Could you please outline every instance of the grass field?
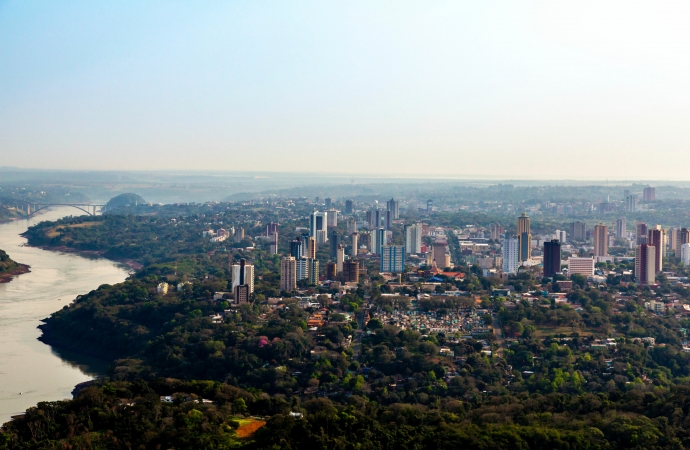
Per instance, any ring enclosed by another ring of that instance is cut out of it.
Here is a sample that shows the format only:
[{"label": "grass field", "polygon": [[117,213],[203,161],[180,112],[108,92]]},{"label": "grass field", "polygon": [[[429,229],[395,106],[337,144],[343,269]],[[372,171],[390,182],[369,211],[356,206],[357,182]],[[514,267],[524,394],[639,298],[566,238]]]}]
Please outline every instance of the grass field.
[{"label": "grass field", "polygon": [[102,222],[86,222],[82,223],[68,225],[64,225],[57,227],[52,228],[46,232],[46,237],[53,238],[61,235],[63,230],[69,228],[85,228],[102,225]]}]

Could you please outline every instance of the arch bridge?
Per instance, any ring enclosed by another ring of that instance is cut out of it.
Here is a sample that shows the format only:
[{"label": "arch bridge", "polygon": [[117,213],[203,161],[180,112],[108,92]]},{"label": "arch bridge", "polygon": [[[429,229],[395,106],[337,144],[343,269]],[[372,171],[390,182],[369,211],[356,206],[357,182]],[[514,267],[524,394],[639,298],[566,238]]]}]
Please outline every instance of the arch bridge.
[{"label": "arch bridge", "polygon": [[99,204],[70,203],[55,203],[49,204],[33,204],[27,205],[27,217],[32,217],[38,212],[45,209],[56,206],[67,206],[75,208],[80,210],[84,212],[89,215],[94,216],[102,214],[105,205]]}]

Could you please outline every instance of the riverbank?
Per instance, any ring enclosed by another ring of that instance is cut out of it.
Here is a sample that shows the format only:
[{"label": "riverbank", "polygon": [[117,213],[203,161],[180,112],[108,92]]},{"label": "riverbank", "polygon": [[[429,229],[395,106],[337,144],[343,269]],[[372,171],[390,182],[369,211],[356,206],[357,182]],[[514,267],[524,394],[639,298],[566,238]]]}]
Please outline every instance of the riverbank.
[{"label": "riverbank", "polygon": [[31,247],[39,248],[43,250],[67,253],[73,253],[83,257],[92,258],[96,257],[105,259],[122,264],[133,270],[137,271],[142,270],[144,266],[136,261],[131,259],[117,259],[106,257],[104,251],[92,250],[81,250],[66,246],[33,246]]},{"label": "riverbank", "polygon": [[7,272],[0,273],[0,283],[7,283],[13,280],[17,276],[27,273],[31,272],[29,265],[23,264],[19,264],[18,268]]}]

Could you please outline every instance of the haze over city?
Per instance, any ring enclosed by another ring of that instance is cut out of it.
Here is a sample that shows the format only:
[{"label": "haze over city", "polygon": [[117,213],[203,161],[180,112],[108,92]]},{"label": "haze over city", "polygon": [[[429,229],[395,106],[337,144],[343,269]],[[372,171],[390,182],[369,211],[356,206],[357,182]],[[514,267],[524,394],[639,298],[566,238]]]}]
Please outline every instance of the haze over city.
[{"label": "haze over city", "polygon": [[689,4],[682,2],[491,2],[206,2],[95,2],[45,3],[0,1],[0,164],[22,168],[100,170],[208,170],[335,173],[498,179],[635,179],[686,180],[690,89],[686,80],[690,58]]}]

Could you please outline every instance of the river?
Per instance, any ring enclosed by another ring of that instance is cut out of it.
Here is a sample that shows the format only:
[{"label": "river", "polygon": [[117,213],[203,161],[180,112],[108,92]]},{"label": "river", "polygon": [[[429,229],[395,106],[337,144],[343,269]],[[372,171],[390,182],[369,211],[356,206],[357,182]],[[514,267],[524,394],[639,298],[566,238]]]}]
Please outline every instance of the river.
[{"label": "river", "polygon": [[9,420],[11,416],[22,412],[41,401],[52,401],[70,398],[75,385],[101,375],[108,368],[105,362],[64,352],[60,352],[37,340],[41,333],[37,327],[42,319],[72,302],[77,295],[87,293],[103,284],[114,284],[122,281],[128,276],[128,270],[120,264],[101,258],[88,258],[69,253],[53,252],[25,246],[26,240],[19,235],[29,226],[44,220],[55,220],[68,215],[79,215],[81,211],[68,207],[56,208],[27,221],[16,221],[0,225],[0,249],[5,250],[13,260],[31,266],[31,272],[17,276],[11,282],[0,284],[0,424]]}]

